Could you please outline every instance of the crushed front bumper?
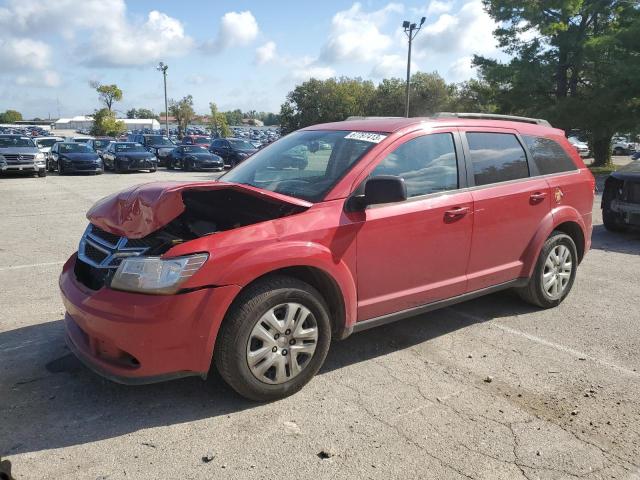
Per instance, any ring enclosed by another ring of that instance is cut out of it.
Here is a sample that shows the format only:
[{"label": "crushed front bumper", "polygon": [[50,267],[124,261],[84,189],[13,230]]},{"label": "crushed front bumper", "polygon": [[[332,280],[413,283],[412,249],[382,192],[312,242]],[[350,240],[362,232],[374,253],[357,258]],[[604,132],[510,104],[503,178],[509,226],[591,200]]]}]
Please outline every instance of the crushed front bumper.
[{"label": "crushed front bumper", "polygon": [[241,288],[236,285],[202,289],[174,295],[147,295],[113,290],[105,287],[95,291],[89,289],[77,281],[74,272],[76,258],[74,254],[64,266],[59,281],[63,301],[66,309],[65,324],[67,344],[76,356],[98,374],[117,382],[131,384],[150,383],[190,375],[206,376],[209,369],[215,340],[219,327],[230,304]]}]

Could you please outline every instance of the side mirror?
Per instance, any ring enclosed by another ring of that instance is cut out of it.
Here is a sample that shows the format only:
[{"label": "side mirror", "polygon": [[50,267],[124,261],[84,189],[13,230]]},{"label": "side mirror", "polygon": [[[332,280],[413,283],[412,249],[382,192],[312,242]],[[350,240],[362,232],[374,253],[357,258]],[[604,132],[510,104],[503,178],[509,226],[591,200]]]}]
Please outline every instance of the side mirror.
[{"label": "side mirror", "polygon": [[364,190],[364,194],[352,196],[348,203],[347,208],[350,211],[362,210],[369,205],[392,203],[400,202],[407,199],[407,194],[405,182],[403,178],[397,176],[387,175],[381,175],[369,179],[357,189],[361,191]]}]

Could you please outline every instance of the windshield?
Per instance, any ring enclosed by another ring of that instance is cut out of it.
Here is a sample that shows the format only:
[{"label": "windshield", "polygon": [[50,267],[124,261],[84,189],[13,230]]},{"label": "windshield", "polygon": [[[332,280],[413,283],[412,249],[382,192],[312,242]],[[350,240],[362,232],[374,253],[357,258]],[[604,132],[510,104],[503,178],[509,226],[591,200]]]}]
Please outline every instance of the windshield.
[{"label": "windshield", "polygon": [[203,147],[197,146],[186,146],[184,147],[183,148],[185,153],[209,153],[207,149]]},{"label": "windshield", "polygon": [[289,135],[258,152],[219,179],[223,181],[244,184],[314,202],[322,200],[325,196],[356,162],[387,135],[344,131],[300,131]]},{"label": "windshield", "polygon": [[149,136],[145,138],[145,143],[148,145],[173,145],[173,144],[166,136],[162,136],[158,135],[156,136]]},{"label": "windshield", "polygon": [[142,146],[138,144],[130,144],[124,143],[122,144],[116,144],[115,148],[116,152],[147,152],[147,150]]},{"label": "windshield", "polygon": [[228,140],[232,148],[242,150],[255,150],[255,146],[248,142],[243,140],[230,139]]},{"label": "windshield", "polygon": [[74,138],[73,141],[79,143],[85,143],[92,139],[88,138]]},{"label": "windshield", "polygon": [[93,151],[87,146],[83,144],[79,143],[62,143],[58,148],[61,153],[93,153]]},{"label": "windshield", "polygon": [[194,143],[199,144],[207,144],[207,146],[210,142],[210,139],[207,137],[196,137],[194,138],[193,139]]},{"label": "windshield", "polygon": [[25,147],[34,147],[32,140],[26,137],[0,137],[0,148]]},{"label": "windshield", "polygon": [[107,146],[110,142],[110,140],[94,140],[94,146],[97,148],[102,148]]},{"label": "windshield", "polygon": [[41,148],[47,148],[52,146],[56,143],[62,141],[58,139],[37,139],[35,140],[36,146],[37,146]]}]

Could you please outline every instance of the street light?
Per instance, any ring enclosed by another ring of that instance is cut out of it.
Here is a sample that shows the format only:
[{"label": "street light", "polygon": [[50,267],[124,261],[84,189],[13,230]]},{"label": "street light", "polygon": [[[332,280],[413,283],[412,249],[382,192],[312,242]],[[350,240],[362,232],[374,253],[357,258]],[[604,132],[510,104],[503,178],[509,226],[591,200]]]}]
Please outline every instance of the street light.
[{"label": "street light", "polygon": [[164,64],[161,60],[156,68],[158,71],[162,72],[164,80],[164,88],[165,110],[165,124],[166,134],[169,138],[168,115],[168,111],[167,92],[166,81],[168,65]]},{"label": "street light", "polygon": [[419,25],[412,23],[408,21],[404,21],[402,25],[404,31],[408,38],[408,48],[407,71],[405,94],[406,99],[405,102],[405,117],[409,118],[409,109],[410,87],[410,67],[412,46],[412,42],[415,37],[420,30],[426,19],[425,17],[422,17]]}]

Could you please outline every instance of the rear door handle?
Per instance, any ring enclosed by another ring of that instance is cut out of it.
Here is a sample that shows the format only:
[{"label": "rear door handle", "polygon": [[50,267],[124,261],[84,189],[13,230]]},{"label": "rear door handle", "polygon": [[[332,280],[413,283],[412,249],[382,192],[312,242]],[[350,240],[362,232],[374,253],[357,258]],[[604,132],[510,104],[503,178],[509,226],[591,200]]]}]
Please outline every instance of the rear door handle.
[{"label": "rear door handle", "polygon": [[470,207],[456,207],[456,208],[445,211],[444,216],[445,222],[452,222],[460,219],[467,215],[470,211]]},{"label": "rear door handle", "polygon": [[548,193],[542,192],[536,192],[530,195],[530,199],[531,203],[536,204],[541,202],[546,198],[547,194]]}]

